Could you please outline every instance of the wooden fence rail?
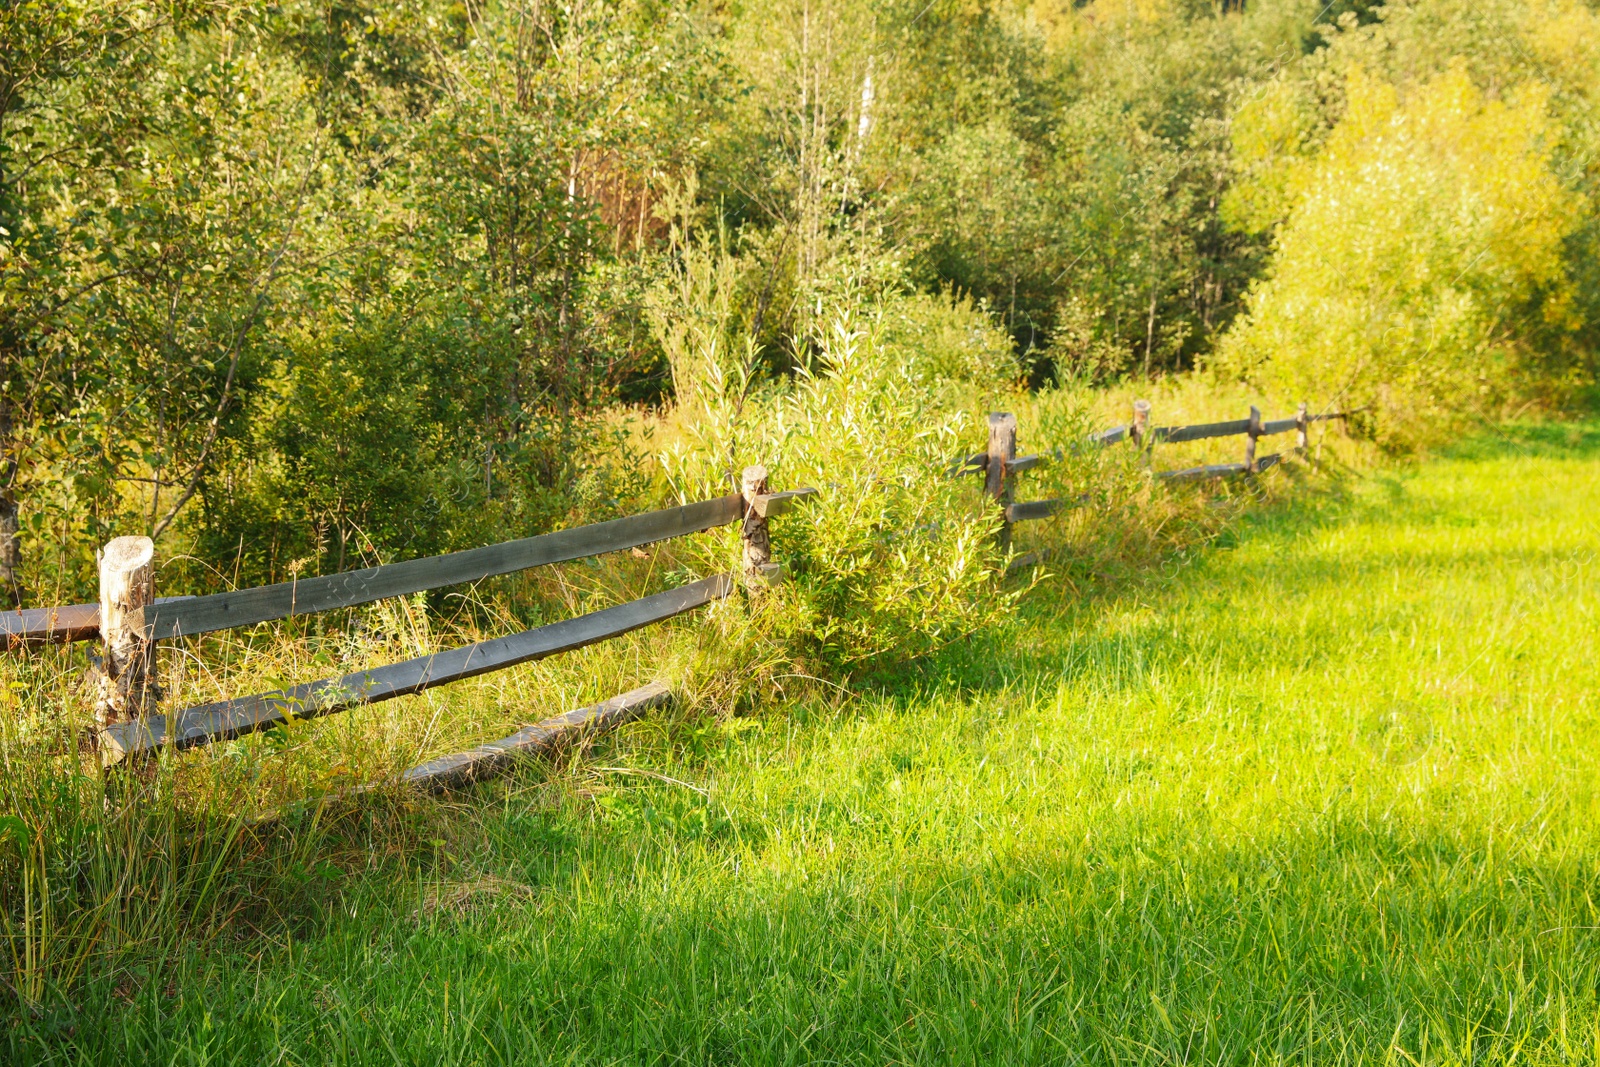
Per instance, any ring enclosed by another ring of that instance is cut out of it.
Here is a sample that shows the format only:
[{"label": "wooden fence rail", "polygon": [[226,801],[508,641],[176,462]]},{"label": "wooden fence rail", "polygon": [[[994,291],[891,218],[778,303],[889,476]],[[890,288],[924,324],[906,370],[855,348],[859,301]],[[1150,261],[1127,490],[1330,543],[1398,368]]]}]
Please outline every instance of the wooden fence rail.
[{"label": "wooden fence rail", "polygon": [[[1261,437],[1297,431],[1297,450],[1306,450],[1309,423],[1347,418],[1346,412],[1309,414],[1307,404],[1302,403],[1294,417],[1264,421],[1254,406],[1246,419],[1181,426],[1148,426],[1152,405],[1143,399],[1134,401],[1131,422],[1089,435],[1090,444],[1106,447],[1128,439],[1147,452],[1157,443],[1177,443],[1230,436],[1246,436],[1244,461],[1237,463],[1210,464],[1177,470],[1154,472],[1155,476],[1171,484],[1258,473],[1282,461],[1281,454],[1256,455],[1256,441]],[[1013,503],[1014,485],[1012,476],[1062,457],[1059,449],[1053,455],[1035,454],[1015,456],[1015,418],[1007,413],[990,414],[991,448],[959,458],[949,470],[953,476],[983,473],[986,493],[997,501],[1002,517],[1001,544],[1008,547],[1013,523],[1048,518],[1063,510],[1087,502],[1087,497]],[[996,445],[996,428],[1002,437]]]},{"label": "wooden fence rail", "polygon": [[742,517],[743,497],[731,495],[706,501],[469,550],[268,586],[155,605],[129,621],[149,639],[170,639],[348,607],[636,547],[722,526]]},{"label": "wooden fence rail", "polygon": [[185,748],[227,740],[292,721],[332,714],[410,694],[595,644],[676,616],[729,595],[737,586],[732,575],[718,575],[674,589],[560,622],[418,658],[277,691],[188,708],[171,716],[157,715],[107,725],[100,734],[102,758],[108,765],[152,752],[165,744]]}]

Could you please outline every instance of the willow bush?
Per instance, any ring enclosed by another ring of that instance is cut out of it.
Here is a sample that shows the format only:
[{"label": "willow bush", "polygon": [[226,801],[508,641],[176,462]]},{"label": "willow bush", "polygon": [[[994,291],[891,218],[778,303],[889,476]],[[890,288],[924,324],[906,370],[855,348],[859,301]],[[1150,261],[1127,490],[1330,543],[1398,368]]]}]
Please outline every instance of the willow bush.
[{"label": "willow bush", "polygon": [[[781,520],[781,555],[788,580],[768,599],[782,605],[767,613],[769,633],[798,660],[817,669],[855,671],[917,655],[992,622],[1010,597],[994,580],[1005,561],[993,545],[998,518],[968,483],[949,477],[952,460],[984,433],[972,410],[975,394],[1003,395],[1015,390],[1018,368],[1002,333],[970,302],[894,292],[862,309],[848,301],[830,310],[826,332],[788,385],[754,384],[748,338],[701,330],[691,353],[682,328],[666,336],[680,395],[695,400],[676,409],[676,439],[657,456],[662,470],[681,499],[733,490],[743,466],[766,464],[779,488],[814,486],[822,492]],[[692,262],[684,271],[692,277],[702,269]],[[706,559],[707,569],[727,559]],[[718,551],[734,548],[730,537]]]}]

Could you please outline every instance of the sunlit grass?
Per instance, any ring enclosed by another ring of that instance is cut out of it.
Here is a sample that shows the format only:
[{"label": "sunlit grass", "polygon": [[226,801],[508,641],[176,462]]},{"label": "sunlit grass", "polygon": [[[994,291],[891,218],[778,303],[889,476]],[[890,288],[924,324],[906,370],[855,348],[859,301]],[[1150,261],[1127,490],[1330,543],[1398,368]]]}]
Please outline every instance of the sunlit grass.
[{"label": "sunlit grass", "polygon": [[[748,718],[667,717],[637,724],[555,775],[533,771],[446,804],[395,816],[386,806],[326,809],[352,848],[305,861],[306,893],[284,895],[272,938],[195,944],[169,964],[91,972],[77,1003],[17,1017],[5,1038],[22,1062],[320,1063],[677,1062],[1593,1062],[1600,1047],[1600,794],[1597,790],[1596,550],[1600,547],[1600,426],[1535,428],[1300,500],[1243,523],[1221,543],[1068,599],[1038,588],[1014,625],[949,650],[897,689],[853,698],[822,688]],[[309,834],[310,814],[279,832]]]}]

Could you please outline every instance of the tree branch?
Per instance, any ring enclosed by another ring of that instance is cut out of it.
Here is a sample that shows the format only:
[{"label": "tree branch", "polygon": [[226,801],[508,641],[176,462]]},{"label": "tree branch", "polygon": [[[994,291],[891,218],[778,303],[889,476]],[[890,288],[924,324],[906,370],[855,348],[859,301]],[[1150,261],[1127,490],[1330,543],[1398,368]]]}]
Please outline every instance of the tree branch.
[{"label": "tree branch", "polygon": [[210,452],[219,435],[221,419],[230,401],[245,337],[259,316],[297,227],[310,179],[320,164],[320,154],[303,175],[289,223],[265,277],[261,283],[249,312],[236,332],[230,347],[230,361],[219,402],[210,420],[200,452],[184,491],[163,518],[153,526],[151,537],[159,539],[198,490]]}]

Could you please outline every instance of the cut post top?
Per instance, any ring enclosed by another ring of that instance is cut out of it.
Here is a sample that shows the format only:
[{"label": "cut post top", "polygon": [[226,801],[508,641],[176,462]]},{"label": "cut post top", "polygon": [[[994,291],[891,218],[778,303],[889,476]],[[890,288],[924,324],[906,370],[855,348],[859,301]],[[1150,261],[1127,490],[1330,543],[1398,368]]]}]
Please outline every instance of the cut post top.
[{"label": "cut post top", "polygon": [[1150,443],[1149,436],[1149,424],[1151,409],[1151,403],[1144,399],[1135,399],[1132,404],[1133,412],[1133,418],[1129,430],[1129,434],[1135,446],[1141,449]]},{"label": "cut post top", "polygon": [[154,548],[151,538],[143,536],[119,536],[107,543],[102,551],[100,565],[102,572],[110,571],[121,572],[135,570],[148,564],[153,560]]},{"label": "cut post top", "polygon": [[741,476],[741,490],[747,500],[759,495],[765,494],[768,476],[768,471],[764,465],[757,464],[745,467]]},{"label": "cut post top", "polygon": [[1017,421],[1015,414],[1002,412],[993,412],[988,415],[989,438],[986,455],[985,493],[997,500],[1001,500],[1005,493],[1009,482],[1007,468],[1016,455]]}]

